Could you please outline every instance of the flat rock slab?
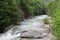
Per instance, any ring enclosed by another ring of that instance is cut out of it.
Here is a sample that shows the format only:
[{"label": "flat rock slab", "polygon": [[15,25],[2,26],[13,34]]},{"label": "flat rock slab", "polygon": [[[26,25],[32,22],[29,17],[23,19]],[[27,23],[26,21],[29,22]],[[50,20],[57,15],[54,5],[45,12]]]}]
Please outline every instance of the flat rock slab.
[{"label": "flat rock slab", "polygon": [[39,38],[37,39],[42,38],[43,38],[48,35],[50,31],[49,26],[48,28],[45,24],[43,28],[43,26],[41,27],[32,27],[28,29],[23,30],[21,34],[21,38],[37,38],[35,39]]},{"label": "flat rock slab", "polygon": [[40,39],[30,38],[19,38],[22,40],[55,40],[52,38],[55,38],[51,35],[53,34],[49,34],[49,35],[45,37]]},{"label": "flat rock slab", "polygon": [[[21,29],[23,29],[20,36],[21,38],[21,40],[52,40],[53,38],[51,31],[51,26],[49,24],[45,24],[43,21],[46,16],[44,17],[41,16],[40,18],[38,15],[38,17],[30,20],[29,22],[23,23],[24,27],[23,25],[24,28]],[[28,26],[25,25],[26,23],[27,25]],[[47,17],[48,17],[48,16],[47,15]]]}]

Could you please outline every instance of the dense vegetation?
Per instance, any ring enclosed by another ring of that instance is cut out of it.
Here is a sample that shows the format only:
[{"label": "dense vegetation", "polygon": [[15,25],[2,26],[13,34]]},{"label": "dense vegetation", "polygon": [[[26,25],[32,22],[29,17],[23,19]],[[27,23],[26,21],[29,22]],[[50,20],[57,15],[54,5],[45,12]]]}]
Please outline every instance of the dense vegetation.
[{"label": "dense vegetation", "polygon": [[52,17],[52,25],[53,35],[54,35],[58,38],[55,40],[60,40],[60,0],[57,0],[53,1],[51,4],[50,2],[48,14]]},{"label": "dense vegetation", "polygon": [[47,12],[46,8],[42,2],[39,1],[41,0],[23,0],[25,1],[21,0],[0,0],[0,32],[3,32],[4,31],[7,26],[8,28],[8,26],[13,24],[13,25],[18,23],[20,21],[24,19],[24,18],[28,18],[35,15],[46,14],[47,13],[46,10]]},{"label": "dense vegetation", "polygon": [[25,1],[21,0],[20,0],[21,4],[20,2],[20,6],[24,13],[25,17],[29,17],[28,16],[30,17],[31,16],[43,14],[46,14],[46,10],[47,12],[46,8],[43,3],[40,2],[40,0],[23,0]]},{"label": "dense vegetation", "polygon": [[[4,32],[3,31],[5,28],[6,27],[12,24],[14,24],[18,22],[20,17],[18,10],[16,6],[13,2],[13,0],[0,0],[0,32]],[[14,1],[15,1],[16,0],[14,0]]]}]

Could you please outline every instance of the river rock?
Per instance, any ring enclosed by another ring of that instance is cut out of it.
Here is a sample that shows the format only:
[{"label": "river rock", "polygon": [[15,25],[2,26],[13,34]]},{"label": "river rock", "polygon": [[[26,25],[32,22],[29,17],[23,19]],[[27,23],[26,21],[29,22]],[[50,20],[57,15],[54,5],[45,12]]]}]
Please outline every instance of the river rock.
[{"label": "river rock", "polygon": [[47,26],[45,26],[43,27],[39,27],[41,28],[37,27],[32,27],[28,29],[22,31],[21,36],[21,38],[43,38],[49,34],[49,29],[47,28],[43,28],[45,27]]}]

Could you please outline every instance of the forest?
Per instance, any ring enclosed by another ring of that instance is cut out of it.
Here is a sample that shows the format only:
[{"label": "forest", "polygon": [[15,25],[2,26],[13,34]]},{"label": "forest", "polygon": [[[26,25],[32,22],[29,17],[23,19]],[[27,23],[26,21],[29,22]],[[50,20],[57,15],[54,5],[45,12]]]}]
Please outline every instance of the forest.
[{"label": "forest", "polygon": [[[30,19],[35,16],[43,15],[47,15],[51,17],[52,22],[50,23],[52,31],[52,33],[56,38],[56,40],[60,40],[60,0],[0,0],[0,32],[1,34],[7,32],[12,24],[13,26],[16,25],[21,25],[19,23],[24,20],[26,19]],[[47,22],[46,19],[45,21]]]}]

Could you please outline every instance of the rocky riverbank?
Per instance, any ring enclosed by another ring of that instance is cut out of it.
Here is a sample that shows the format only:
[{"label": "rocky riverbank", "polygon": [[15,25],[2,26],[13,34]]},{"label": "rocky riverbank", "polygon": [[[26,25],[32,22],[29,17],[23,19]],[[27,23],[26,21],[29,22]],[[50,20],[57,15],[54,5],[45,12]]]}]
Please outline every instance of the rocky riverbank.
[{"label": "rocky riverbank", "polygon": [[52,34],[51,27],[49,24],[45,24],[44,20],[43,22],[44,18],[47,18],[47,21],[45,20],[47,22],[50,22],[50,17],[46,15],[42,15],[40,16],[36,16],[32,18],[34,19],[28,19],[21,22],[20,25],[13,26],[13,28],[9,30],[5,33],[0,36],[0,40],[53,40],[54,38]]}]

